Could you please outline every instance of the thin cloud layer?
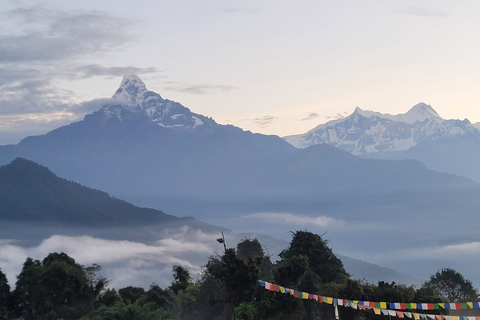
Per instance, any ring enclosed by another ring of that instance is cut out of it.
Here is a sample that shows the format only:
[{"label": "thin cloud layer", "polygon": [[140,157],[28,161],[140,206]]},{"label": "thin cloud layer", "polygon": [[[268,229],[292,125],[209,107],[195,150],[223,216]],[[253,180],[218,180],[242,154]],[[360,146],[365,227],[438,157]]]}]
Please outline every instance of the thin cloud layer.
[{"label": "thin cloud layer", "polygon": [[0,34],[0,63],[46,62],[63,60],[94,55],[117,49],[121,47],[131,40],[129,29],[135,22],[103,12],[94,11],[88,12],[69,12],[52,10],[39,6],[27,8],[20,8],[1,13],[4,23],[10,21],[22,26],[16,33]]},{"label": "thin cloud layer", "polygon": [[130,285],[148,287],[153,281],[162,286],[166,286],[173,281],[171,270],[173,265],[178,264],[188,268],[194,277],[201,273],[201,268],[207,261],[209,256],[214,253],[219,244],[211,239],[216,239],[218,235],[205,233],[199,230],[194,230],[188,227],[178,229],[164,231],[164,235],[175,234],[173,238],[163,238],[152,244],[147,244],[123,240],[109,240],[86,236],[72,237],[59,235],[55,235],[44,240],[37,246],[25,248],[6,240],[0,241],[0,268],[7,275],[10,286],[15,286],[15,275],[19,274],[23,264],[27,257],[41,260],[51,252],[64,252],[70,255],[79,263],[86,266],[96,263],[103,267],[103,272],[111,281],[111,287],[119,288]]},{"label": "thin cloud layer", "polygon": [[262,221],[269,224],[277,224],[286,225],[305,228],[313,226],[325,228],[335,226],[343,226],[345,221],[335,219],[325,216],[311,217],[302,215],[287,213],[264,212],[245,216],[242,218],[249,219],[253,219]]},{"label": "thin cloud layer", "polygon": [[227,85],[196,85],[192,86],[170,86],[165,89],[175,91],[181,92],[199,95],[207,95],[212,94],[227,93],[231,91],[236,89],[235,87]]},{"label": "thin cloud layer", "polygon": [[314,112],[311,113],[307,116],[306,117],[301,119],[301,121],[305,121],[315,119],[319,117],[319,114],[318,114]]},{"label": "thin cloud layer", "polygon": [[261,117],[253,119],[252,122],[259,126],[257,127],[264,128],[270,125],[276,119],[278,119],[278,117],[271,115],[266,115]]}]

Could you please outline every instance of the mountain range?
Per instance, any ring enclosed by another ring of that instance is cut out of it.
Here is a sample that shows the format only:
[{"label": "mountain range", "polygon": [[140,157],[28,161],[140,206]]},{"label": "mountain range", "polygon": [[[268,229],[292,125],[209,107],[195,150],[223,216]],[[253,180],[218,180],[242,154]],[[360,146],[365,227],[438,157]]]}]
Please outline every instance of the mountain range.
[{"label": "mountain range", "polygon": [[[126,76],[110,101],[81,121],[56,129],[44,135],[27,137],[18,144],[0,147],[0,164],[8,164],[19,156],[47,167],[55,174],[80,184],[103,191],[138,206],[155,208],[176,216],[191,216],[210,224],[224,226],[238,232],[264,233],[287,240],[295,227],[321,233],[327,232],[333,250],[347,256],[395,268],[404,273],[423,278],[433,273],[440,262],[450,263],[447,255],[429,257],[417,252],[432,252],[448,246],[478,241],[477,231],[466,227],[480,222],[477,213],[480,206],[480,184],[464,177],[433,171],[420,162],[413,160],[391,161],[361,158],[327,144],[315,145],[302,149],[296,148],[280,137],[255,134],[233,126],[217,124],[213,119],[192,112],[181,104],[162,98],[159,94],[149,91],[138,76]],[[425,109],[424,122],[437,121],[430,109],[417,107],[418,111]],[[468,271],[473,279],[476,274],[473,269]],[[451,224],[453,214],[459,223]],[[357,109],[357,119],[364,118]]]},{"label": "mountain range", "polygon": [[318,144],[328,144],[358,156],[367,158],[390,159],[412,159],[419,160],[430,168],[439,171],[458,174],[480,181],[480,123],[473,124],[468,120],[445,120],[430,106],[424,103],[420,103],[412,107],[406,114],[392,115],[369,111],[365,111],[357,107],[351,115],[319,125],[304,134],[283,137],[286,141],[299,148],[304,148]]},{"label": "mountain range", "polygon": [[[23,247],[34,246],[42,240],[62,235],[64,242],[74,238],[79,246],[93,239],[118,240],[149,244],[153,244],[166,239],[165,231],[188,229],[190,233],[200,232],[208,237],[196,238],[197,245],[208,246],[210,241],[212,244],[221,231],[225,233],[232,246],[241,239],[256,237],[273,252],[277,253],[286,248],[288,242],[257,234],[236,234],[223,228],[206,224],[192,218],[180,218],[166,214],[158,210],[137,207],[122,200],[114,198],[101,191],[85,187],[77,183],[58,177],[45,167],[26,159],[18,158],[9,164],[0,167],[0,223],[2,227],[2,238],[19,241]],[[390,269],[341,256],[347,270],[355,277],[360,279],[364,278],[374,283],[381,280],[409,284],[419,284],[420,280],[409,277]],[[178,251],[176,257],[195,265],[204,264],[209,255],[204,253],[203,258],[192,254],[183,256]],[[140,279],[134,278],[129,285],[149,285],[148,281],[156,279],[153,273],[151,278],[146,278],[147,283],[139,283]],[[115,268],[127,264],[124,258],[115,260]],[[0,252],[2,252],[2,244],[0,240]],[[109,272],[110,278],[115,275]]]}]

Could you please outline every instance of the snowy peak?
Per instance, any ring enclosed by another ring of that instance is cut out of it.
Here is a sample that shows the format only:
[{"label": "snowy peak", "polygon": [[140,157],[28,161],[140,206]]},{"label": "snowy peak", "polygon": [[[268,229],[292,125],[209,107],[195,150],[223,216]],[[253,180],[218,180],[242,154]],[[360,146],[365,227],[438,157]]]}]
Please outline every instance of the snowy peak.
[{"label": "snowy peak", "polygon": [[408,112],[402,115],[399,115],[401,120],[408,123],[412,124],[418,121],[422,122],[428,119],[443,120],[438,114],[431,106],[424,103],[419,103],[411,108]]},{"label": "snowy peak", "polygon": [[130,106],[135,105],[140,105],[144,99],[147,92],[145,84],[137,75],[127,75],[124,76],[120,86],[112,97],[112,99],[120,101],[120,102]]},{"label": "snowy peak", "polygon": [[200,127],[204,129],[217,127],[218,125],[214,120],[192,112],[187,108],[176,102],[164,99],[158,94],[147,90],[145,83],[136,75],[126,75],[123,78],[119,88],[112,97],[111,103],[105,105],[97,112],[90,116],[85,117],[105,123],[113,118],[121,122],[129,121],[130,119],[147,118],[158,126],[178,129],[182,130],[187,129],[196,129]]},{"label": "snowy peak", "polygon": [[445,120],[430,106],[424,103],[419,103],[403,114],[393,115],[370,111],[365,111],[357,107],[353,113],[345,118],[330,121],[318,126],[304,134],[290,136],[283,138],[297,148],[305,148],[317,144],[326,143],[356,155],[404,151],[426,141],[465,136],[480,136],[478,128],[467,120],[463,121],[455,120]]}]

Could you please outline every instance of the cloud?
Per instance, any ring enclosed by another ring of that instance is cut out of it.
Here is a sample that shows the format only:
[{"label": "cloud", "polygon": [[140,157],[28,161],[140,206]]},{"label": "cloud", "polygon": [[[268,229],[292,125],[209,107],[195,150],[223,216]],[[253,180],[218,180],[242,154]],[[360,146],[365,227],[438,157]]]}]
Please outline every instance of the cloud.
[{"label": "cloud", "polygon": [[252,122],[261,128],[264,128],[268,126],[276,119],[278,119],[278,117],[271,115],[264,115],[264,116],[252,119],[243,119],[240,121],[248,121]]},{"label": "cloud", "polygon": [[[117,77],[126,74],[146,74],[159,72],[155,67],[111,66],[103,66],[93,63],[84,63],[86,61],[107,55],[131,45],[135,40],[133,33],[138,22],[120,17],[107,12],[95,11],[70,11],[53,10],[42,6],[33,6],[0,12],[0,130],[2,143],[12,143],[11,139],[18,140],[28,134],[42,134],[57,127],[81,119],[87,109],[90,113],[100,100],[78,103],[81,99],[69,90],[63,89],[57,84],[63,81],[80,80],[99,76],[104,77]],[[19,136],[20,130],[24,130],[24,136]]]},{"label": "cloud", "polygon": [[314,112],[311,113],[306,117],[300,120],[301,121],[303,121],[315,119],[319,117],[319,114],[318,114]]},{"label": "cloud", "polygon": [[106,67],[96,64],[86,65],[77,67],[72,70],[77,74],[80,74],[80,78],[88,78],[96,76],[119,77],[132,74],[139,75],[160,72],[154,67],[141,68],[132,66],[120,67]]},{"label": "cloud", "polygon": [[399,12],[403,14],[418,16],[423,17],[446,17],[450,15],[449,13],[444,11],[433,8],[420,6],[412,6],[404,8]]},{"label": "cloud", "polygon": [[342,119],[346,117],[349,113],[346,111],[342,113],[337,113],[336,115],[332,116],[327,116],[326,118],[327,120],[331,120],[334,119],[334,120],[338,119]]},{"label": "cloud", "polygon": [[227,85],[196,85],[192,86],[183,87],[175,86],[170,86],[165,89],[181,92],[200,95],[214,94],[223,93],[227,93],[231,91],[236,89],[235,87]]},{"label": "cloud", "polygon": [[325,228],[333,226],[340,226],[344,225],[344,221],[335,219],[325,216],[321,216],[313,217],[295,214],[287,213],[263,212],[265,213],[258,213],[241,217],[244,219],[251,219],[260,220],[266,223],[271,224],[276,224],[292,226],[304,227],[308,227],[313,226]]},{"label": "cloud", "polygon": [[218,234],[209,234],[186,226],[178,229],[166,230],[162,233],[162,238],[151,244],[146,244],[138,242],[123,240],[110,240],[87,236],[74,237],[59,235],[54,235],[42,241],[39,245],[25,248],[8,241],[0,241],[0,269],[7,274],[10,285],[13,286],[15,282],[15,275],[21,271],[22,265],[27,257],[41,260],[51,252],[65,252],[82,265],[86,266],[96,263],[102,266],[105,275],[112,280],[111,286],[118,288],[129,285],[146,287],[154,281],[162,286],[166,286],[173,280],[171,270],[173,265],[178,264],[188,268],[193,276],[199,276],[203,265],[207,262],[208,258],[218,248],[218,242],[211,240],[217,238]]},{"label": "cloud", "polygon": [[60,61],[78,57],[83,57],[115,50],[120,48],[132,40],[129,30],[136,22],[104,12],[95,11],[83,12],[69,12],[47,9],[41,6],[36,6],[28,8],[20,8],[0,13],[1,18],[16,25],[16,29],[12,34],[12,29],[8,29],[9,33],[0,34],[0,63],[10,62],[17,63]]}]

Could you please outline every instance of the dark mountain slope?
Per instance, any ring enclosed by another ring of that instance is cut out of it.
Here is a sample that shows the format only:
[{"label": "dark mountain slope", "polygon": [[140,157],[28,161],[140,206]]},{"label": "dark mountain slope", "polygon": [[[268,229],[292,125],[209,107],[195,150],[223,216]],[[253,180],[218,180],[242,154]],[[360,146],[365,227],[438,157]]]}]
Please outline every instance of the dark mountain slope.
[{"label": "dark mountain slope", "polygon": [[179,219],[157,210],[136,207],[124,201],[110,197],[107,193],[82,186],[76,183],[59,178],[46,168],[28,160],[17,158],[8,165],[0,167],[0,220],[7,221],[56,225],[101,227],[110,226],[134,226],[159,224]]}]

